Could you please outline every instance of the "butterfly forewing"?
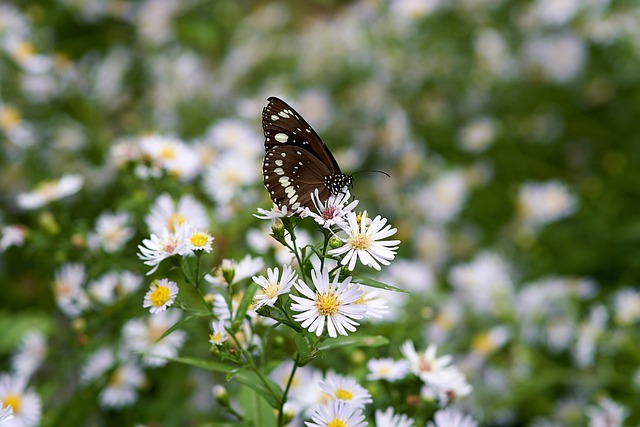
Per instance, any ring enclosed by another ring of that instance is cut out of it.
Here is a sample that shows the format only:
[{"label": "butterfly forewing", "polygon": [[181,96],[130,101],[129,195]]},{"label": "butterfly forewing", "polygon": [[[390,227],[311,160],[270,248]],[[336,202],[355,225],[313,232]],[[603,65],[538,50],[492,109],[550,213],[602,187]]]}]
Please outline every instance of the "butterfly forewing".
[{"label": "butterfly forewing", "polygon": [[316,157],[329,168],[331,174],[337,174],[341,173],[339,166],[331,153],[318,135],[302,116],[284,101],[275,97],[269,97],[267,106],[263,109],[262,118],[262,123],[265,136],[265,150],[268,151],[275,146],[284,145],[291,145],[300,147],[310,151]]},{"label": "butterfly forewing", "polygon": [[263,164],[263,181],[273,202],[279,207],[286,206],[295,213],[299,208],[313,208],[311,195],[317,188],[320,201],[327,200],[332,193],[336,194],[343,191],[345,187],[351,184],[351,176],[342,174],[336,160],[317,134],[305,120],[290,106],[278,98],[270,97],[262,113],[262,123],[265,136],[265,156]]}]

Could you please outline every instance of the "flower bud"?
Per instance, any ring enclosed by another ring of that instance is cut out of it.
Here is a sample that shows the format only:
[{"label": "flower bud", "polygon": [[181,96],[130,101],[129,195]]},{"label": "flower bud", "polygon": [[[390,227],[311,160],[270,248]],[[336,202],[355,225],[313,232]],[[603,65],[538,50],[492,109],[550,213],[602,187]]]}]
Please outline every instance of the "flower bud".
[{"label": "flower bud", "polygon": [[220,385],[216,385],[212,387],[212,393],[217,402],[222,406],[228,406],[229,402],[229,396],[227,391],[226,388]]},{"label": "flower bud", "polygon": [[277,218],[273,223],[271,228],[273,235],[274,238],[279,241],[283,240],[284,238],[285,227],[283,222],[281,218]]},{"label": "flower bud", "polygon": [[343,243],[341,239],[335,236],[332,236],[329,240],[329,246],[333,249],[335,249],[343,246]]},{"label": "flower bud", "polygon": [[229,285],[233,283],[233,279],[235,275],[235,265],[233,261],[232,260],[224,259],[221,266],[222,275],[224,278],[227,284],[230,284]]}]

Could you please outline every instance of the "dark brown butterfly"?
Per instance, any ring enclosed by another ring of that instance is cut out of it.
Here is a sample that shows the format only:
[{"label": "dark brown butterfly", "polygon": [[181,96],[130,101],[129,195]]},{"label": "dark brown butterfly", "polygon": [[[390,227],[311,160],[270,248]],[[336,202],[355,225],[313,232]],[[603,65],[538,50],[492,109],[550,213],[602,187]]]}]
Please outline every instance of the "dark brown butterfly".
[{"label": "dark brown butterfly", "polygon": [[273,202],[279,207],[286,206],[289,211],[295,212],[306,207],[313,209],[311,194],[317,189],[320,201],[326,201],[331,194],[335,195],[346,191],[346,187],[351,186],[353,176],[343,174],[333,155],[314,130],[293,108],[279,98],[270,97],[262,113],[262,122],[265,138],[265,155],[263,163],[263,182]]}]

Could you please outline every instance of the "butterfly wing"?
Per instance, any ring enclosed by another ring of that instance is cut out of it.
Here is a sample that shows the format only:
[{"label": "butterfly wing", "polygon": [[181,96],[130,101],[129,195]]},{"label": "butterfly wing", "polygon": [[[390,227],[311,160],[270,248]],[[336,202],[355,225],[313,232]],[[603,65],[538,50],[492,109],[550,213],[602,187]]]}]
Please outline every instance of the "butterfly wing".
[{"label": "butterfly wing", "polygon": [[266,153],[263,164],[263,172],[264,184],[273,202],[279,207],[287,206],[288,210],[294,212],[301,207],[312,207],[311,193],[318,189],[320,200],[325,200],[329,198],[330,194],[329,188],[326,184],[327,180],[331,173],[327,166],[318,159],[310,150],[292,145],[274,146]]},{"label": "butterfly wing", "polygon": [[325,165],[329,175],[334,175],[341,174],[340,168],[332,154],[312,127],[290,106],[282,100],[276,97],[270,97],[262,113],[262,122],[265,138],[265,151],[268,152],[272,149],[279,146],[292,146],[305,149],[319,160]]}]

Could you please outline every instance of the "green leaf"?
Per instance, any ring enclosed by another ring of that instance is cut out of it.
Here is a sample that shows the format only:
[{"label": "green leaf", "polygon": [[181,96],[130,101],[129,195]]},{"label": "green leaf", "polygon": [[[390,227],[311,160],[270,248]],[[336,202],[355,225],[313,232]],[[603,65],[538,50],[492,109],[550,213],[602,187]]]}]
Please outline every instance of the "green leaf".
[{"label": "green leaf", "polygon": [[390,343],[388,339],[382,336],[348,336],[344,337],[343,336],[327,340],[317,347],[321,351],[332,349],[348,347],[352,346],[365,347],[376,347]]},{"label": "green leaf", "polygon": [[206,312],[195,312],[197,313],[190,314],[180,320],[173,325],[164,332],[155,342],[158,342],[185,324],[192,320],[199,318],[212,316],[212,313]]},{"label": "green leaf", "polygon": [[267,427],[277,427],[277,421],[275,413],[271,407],[273,405],[266,404],[261,395],[251,388],[247,387],[242,387],[238,394],[238,402],[243,411],[244,418],[254,426]]},{"label": "green leaf", "polygon": [[190,284],[195,285],[195,270],[193,265],[188,261],[192,258],[186,256],[182,256],[180,261],[181,267],[182,272],[187,280]]},{"label": "green leaf", "polygon": [[238,382],[254,390],[261,395],[272,408],[276,409],[280,408],[283,392],[279,385],[267,377],[263,375],[264,383],[258,374],[245,368],[238,368],[237,366],[222,362],[213,360],[207,360],[190,357],[165,357],[166,360],[172,361],[198,367],[204,369],[229,374],[227,378],[233,378]]},{"label": "green leaf", "polygon": [[256,292],[258,287],[256,283],[252,281],[247,287],[242,298],[238,307],[234,321],[234,328],[239,326],[244,318],[249,307],[252,303]]},{"label": "green leaf", "polygon": [[410,293],[409,291],[392,286],[376,280],[365,277],[359,276],[352,276],[352,283],[355,283],[381,289],[397,292]]},{"label": "green leaf", "polygon": [[298,350],[299,359],[298,364],[300,367],[305,365],[318,356],[318,349],[315,345],[317,341],[313,343],[309,336],[310,335],[297,334],[294,339]]}]

